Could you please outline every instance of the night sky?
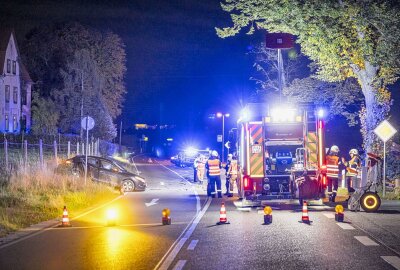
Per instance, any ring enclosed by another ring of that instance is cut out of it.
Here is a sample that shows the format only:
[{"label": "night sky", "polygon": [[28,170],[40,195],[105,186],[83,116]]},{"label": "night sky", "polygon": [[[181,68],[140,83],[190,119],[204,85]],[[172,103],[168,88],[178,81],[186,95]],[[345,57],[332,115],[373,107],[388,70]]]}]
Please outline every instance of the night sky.
[{"label": "night sky", "polygon": [[[215,26],[223,27],[231,25],[229,15],[221,10],[219,0],[179,0],[157,1],[151,0],[137,1],[48,1],[38,0],[34,1],[14,0],[1,2],[0,21],[3,25],[10,25],[15,28],[19,42],[30,28],[39,24],[66,21],[77,21],[101,30],[111,30],[121,36],[126,46],[127,58],[126,84],[128,92],[121,117],[125,127],[132,127],[134,123],[163,124],[176,124],[181,131],[186,131],[194,141],[204,134],[208,140],[215,140],[215,136],[221,128],[221,119],[208,119],[209,114],[219,111],[230,112],[233,116],[228,119],[227,127],[233,127],[241,106],[254,88],[254,84],[248,80],[255,72],[252,67],[253,59],[246,54],[251,46],[259,44],[264,39],[265,31],[258,31],[255,35],[249,36],[244,34],[221,40],[215,33]],[[346,126],[339,122],[334,128],[341,128]],[[208,146],[203,143],[197,147]]]}]

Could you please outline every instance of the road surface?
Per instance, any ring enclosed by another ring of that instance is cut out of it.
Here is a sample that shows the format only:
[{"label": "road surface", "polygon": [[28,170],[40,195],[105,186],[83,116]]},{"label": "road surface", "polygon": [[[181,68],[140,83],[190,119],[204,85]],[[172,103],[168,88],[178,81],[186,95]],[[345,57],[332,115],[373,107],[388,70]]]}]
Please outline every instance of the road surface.
[{"label": "road surface", "polygon": [[[212,269],[400,269],[400,209],[398,203],[386,203],[380,212],[374,214],[345,212],[345,223],[338,224],[334,219],[333,206],[317,205],[309,207],[310,225],[301,223],[301,208],[294,203],[282,202],[269,203],[273,210],[273,224],[263,225],[262,209],[252,208],[237,209],[233,204],[238,198],[208,199],[205,194],[205,187],[191,183],[193,171],[189,168],[178,168],[171,165],[166,160],[152,163],[138,164],[138,168],[147,180],[149,186],[145,192],[136,192],[127,194],[103,208],[98,209],[72,222],[72,228],[52,228],[32,237],[0,247],[0,269]],[[119,211],[118,225],[114,227],[105,226],[104,212],[111,207]],[[172,226],[161,226],[161,210],[166,207],[171,208]],[[222,201],[226,204],[229,225],[215,225],[219,220],[219,212]]]}]

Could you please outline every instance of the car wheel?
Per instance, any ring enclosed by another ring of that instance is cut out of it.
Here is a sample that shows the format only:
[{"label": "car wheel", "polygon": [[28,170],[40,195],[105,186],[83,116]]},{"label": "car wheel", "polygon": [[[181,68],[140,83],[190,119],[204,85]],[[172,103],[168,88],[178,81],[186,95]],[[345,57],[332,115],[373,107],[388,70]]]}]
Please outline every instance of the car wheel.
[{"label": "car wheel", "polygon": [[122,188],[124,192],[131,192],[135,190],[135,183],[131,180],[124,180],[122,183]]}]

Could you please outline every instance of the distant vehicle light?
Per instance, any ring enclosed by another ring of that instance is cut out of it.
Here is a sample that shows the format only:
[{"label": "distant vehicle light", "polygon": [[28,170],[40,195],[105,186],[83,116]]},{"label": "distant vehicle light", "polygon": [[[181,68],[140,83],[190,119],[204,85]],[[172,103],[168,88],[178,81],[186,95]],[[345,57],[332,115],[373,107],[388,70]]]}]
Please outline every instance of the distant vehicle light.
[{"label": "distant vehicle light", "polygon": [[193,156],[197,154],[198,151],[194,148],[193,147],[189,147],[185,150],[185,154],[189,156]]},{"label": "distant vehicle light", "polygon": [[220,118],[221,116],[222,118],[222,113],[219,112],[215,115]]},{"label": "distant vehicle light", "polygon": [[230,115],[231,114],[227,113],[226,112],[225,117],[229,117]]},{"label": "distant vehicle light", "polygon": [[167,138],[166,140],[171,142],[172,140],[173,142],[173,138]]},{"label": "distant vehicle light", "polygon": [[323,109],[319,109],[317,114],[319,118],[323,118],[325,115],[325,111]]}]

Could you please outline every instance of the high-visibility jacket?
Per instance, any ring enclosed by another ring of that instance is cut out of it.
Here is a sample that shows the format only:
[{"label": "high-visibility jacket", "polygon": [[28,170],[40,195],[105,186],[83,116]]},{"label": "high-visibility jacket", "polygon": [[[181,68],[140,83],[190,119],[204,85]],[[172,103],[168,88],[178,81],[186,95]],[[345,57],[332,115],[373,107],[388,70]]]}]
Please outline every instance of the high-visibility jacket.
[{"label": "high-visibility jacket", "polygon": [[207,164],[206,162],[206,167],[208,170],[208,175],[211,176],[220,176],[221,170],[221,163],[219,159],[217,158],[215,159],[208,159]]},{"label": "high-visibility jacket", "polygon": [[357,156],[353,156],[351,160],[346,163],[346,167],[347,172],[346,175],[352,177],[356,176],[358,175],[361,162],[359,157]]},{"label": "high-visibility jacket", "polygon": [[202,170],[205,169],[205,162],[203,158],[202,158],[198,160],[197,164],[197,168],[198,170]]},{"label": "high-visibility jacket", "polygon": [[331,155],[327,155],[326,157],[327,175],[329,177],[334,178],[338,178],[339,176],[339,157],[337,156]]},{"label": "high-visibility jacket", "polygon": [[237,175],[238,173],[238,165],[237,160],[232,160],[229,167],[228,171],[228,175]]}]

